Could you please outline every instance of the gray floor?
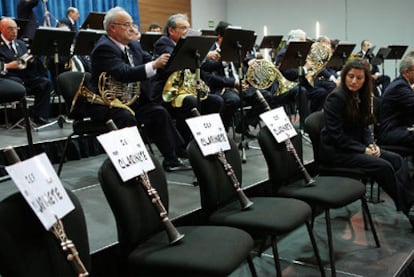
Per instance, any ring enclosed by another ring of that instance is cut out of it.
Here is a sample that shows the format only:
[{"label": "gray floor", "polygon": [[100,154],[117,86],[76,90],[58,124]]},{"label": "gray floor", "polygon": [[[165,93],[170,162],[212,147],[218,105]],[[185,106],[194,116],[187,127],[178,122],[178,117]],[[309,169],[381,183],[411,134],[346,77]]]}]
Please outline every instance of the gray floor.
[{"label": "gray floor", "polygon": [[[411,262],[412,251],[414,250],[414,235],[411,231],[409,223],[402,214],[396,212],[392,201],[382,192],[381,197],[385,202],[378,204],[369,204],[375,223],[382,247],[376,248],[371,232],[364,230],[360,203],[354,203],[344,208],[333,211],[331,215],[332,220],[337,271],[337,276],[396,276],[403,265]],[[97,253],[108,247],[117,243],[117,237],[114,219],[97,179],[97,170],[107,155],[102,155],[64,163],[61,179],[64,185],[73,190],[80,200],[85,212],[91,249],[91,253]],[[283,269],[283,276],[319,276],[319,272],[315,266],[312,250],[305,228],[301,227],[280,240],[278,245]],[[170,203],[170,218],[176,218],[200,208],[198,187],[193,186],[194,175],[190,172],[167,173],[167,179],[169,183]],[[247,161],[243,166],[243,187],[262,184],[267,178],[267,168],[261,152],[257,147],[257,142],[253,140],[248,143],[251,147],[247,151]],[[315,222],[315,235],[328,277],[330,272],[329,268],[324,216],[320,215]],[[70,124],[66,124],[62,130],[57,125],[33,133],[35,143],[56,140],[62,140],[71,130]],[[23,130],[14,130],[0,129],[0,149],[10,146],[24,145],[26,142]],[[271,252],[268,248],[261,257],[255,257],[254,260],[259,276],[276,276]],[[17,190],[11,180],[0,184],[0,200]],[[305,163],[311,162],[313,158],[311,148],[308,142],[304,139],[304,157]],[[243,265],[230,276],[250,276],[247,265]]]}]

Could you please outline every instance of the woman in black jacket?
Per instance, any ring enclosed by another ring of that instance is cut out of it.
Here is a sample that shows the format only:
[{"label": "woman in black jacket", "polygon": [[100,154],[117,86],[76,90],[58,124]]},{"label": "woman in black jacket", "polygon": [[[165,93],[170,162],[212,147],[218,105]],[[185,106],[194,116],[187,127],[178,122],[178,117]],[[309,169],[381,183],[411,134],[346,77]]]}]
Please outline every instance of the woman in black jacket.
[{"label": "woman in black jacket", "polygon": [[366,63],[361,58],[355,58],[345,65],[341,73],[341,84],[328,96],[324,106],[325,126],[321,132],[321,148],[320,159],[342,167],[357,168],[363,170],[376,181],[383,190],[393,199],[398,211],[402,211],[408,218],[414,228],[414,213],[409,212],[414,203],[414,185],[408,173],[408,166],[401,156],[395,153],[380,149],[374,142],[374,138],[369,126],[373,119],[371,111],[372,97],[372,84],[369,70]]}]

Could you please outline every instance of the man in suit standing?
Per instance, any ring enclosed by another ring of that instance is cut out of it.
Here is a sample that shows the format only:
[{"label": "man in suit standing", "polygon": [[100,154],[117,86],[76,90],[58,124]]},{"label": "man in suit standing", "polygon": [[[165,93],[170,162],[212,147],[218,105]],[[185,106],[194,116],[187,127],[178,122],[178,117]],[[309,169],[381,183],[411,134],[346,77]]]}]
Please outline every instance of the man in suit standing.
[{"label": "man in suit standing", "polygon": [[33,10],[38,4],[40,0],[20,0],[17,6],[17,16],[19,19],[23,19],[28,20],[28,23],[24,31],[24,33],[20,34],[20,37],[29,39],[30,41],[33,40],[35,32],[38,26],[38,22]]},{"label": "man in suit standing", "polygon": [[115,107],[103,104],[97,104],[94,100],[87,102],[85,98],[79,99],[76,104],[75,111],[84,117],[89,117],[93,120],[103,122],[112,119],[118,128],[137,126],[138,122],[144,124],[145,131],[158,148],[164,157],[163,166],[165,170],[170,171],[188,169],[177,157],[175,150],[182,144],[182,140],[174,126],[168,111],[160,105],[155,103],[142,103],[141,97],[145,97],[148,91],[142,83],[153,75],[168,62],[169,54],[161,55],[153,61],[151,55],[143,50],[139,42],[133,39],[134,33],[132,18],[125,10],[119,7],[111,8],[106,14],[103,23],[107,34],[101,37],[92,51],[91,56],[92,73],[88,88],[93,92],[100,95],[99,86],[100,80],[104,74],[119,85],[127,89],[134,83],[141,81],[141,93],[137,103],[131,104],[130,109],[126,107]]},{"label": "man in suit standing", "polygon": [[31,116],[34,123],[41,125],[48,123],[48,119],[50,107],[50,95],[53,90],[52,82],[46,77],[39,76],[33,65],[29,62],[27,62],[25,67],[18,63],[18,58],[29,52],[23,40],[17,39],[18,29],[16,22],[13,19],[5,17],[0,22],[0,30],[1,34],[0,41],[0,60],[3,60],[5,64],[0,70],[3,78],[10,79],[22,84],[35,96],[34,106],[33,107]]},{"label": "man in suit standing", "polygon": [[66,17],[58,21],[60,22],[58,23],[63,24],[69,27],[70,31],[77,31],[76,25],[75,25],[80,16],[79,13],[78,9],[74,7],[69,7],[66,12]]}]

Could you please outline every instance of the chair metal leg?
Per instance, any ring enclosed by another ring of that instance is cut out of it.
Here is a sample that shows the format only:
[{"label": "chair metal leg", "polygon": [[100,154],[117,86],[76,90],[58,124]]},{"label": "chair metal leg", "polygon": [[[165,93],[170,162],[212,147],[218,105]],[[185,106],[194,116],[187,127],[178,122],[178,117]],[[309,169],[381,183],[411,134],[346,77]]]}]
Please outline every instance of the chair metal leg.
[{"label": "chair metal leg", "polygon": [[277,239],[275,235],[272,235],[271,238],[272,250],[274,258],[275,267],[276,271],[276,276],[281,277],[282,277],[282,274],[280,262],[278,252],[277,243]]},{"label": "chair metal leg", "polygon": [[325,273],[321,258],[319,252],[316,242],[311,225],[309,222],[306,222],[306,225],[307,229],[311,242],[314,252],[315,256],[317,260],[318,266],[321,273],[321,276],[324,277],[326,276]]},{"label": "chair metal leg", "polygon": [[325,212],[326,228],[328,240],[329,256],[331,268],[331,276],[334,277],[336,276],[335,259],[335,255],[334,251],[332,233],[332,229],[330,217],[330,210],[326,208]]},{"label": "chair metal leg", "polygon": [[62,170],[63,164],[65,160],[67,150],[70,142],[73,135],[73,133],[69,135],[65,143],[64,148],[62,152],[61,160],[60,161],[57,172],[57,175],[60,176]]},{"label": "chair metal leg", "polygon": [[24,119],[25,129],[28,143],[29,147],[30,154],[31,156],[34,155],[33,143],[33,139],[31,129],[31,125],[28,112],[27,105],[25,97],[23,97],[20,102],[20,105],[21,103]]},{"label": "chair metal leg", "polygon": [[248,255],[247,260],[247,264],[248,262],[249,269],[251,273],[252,277],[257,277],[257,273],[254,265],[253,260],[251,255]]},{"label": "chair metal leg", "polygon": [[364,210],[367,217],[368,221],[370,225],[371,230],[374,237],[375,242],[377,247],[380,247],[380,243],[379,239],[377,235],[376,229],[372,219],[368,205],[365,196],[362,196],[361,199],[363,210]]}]

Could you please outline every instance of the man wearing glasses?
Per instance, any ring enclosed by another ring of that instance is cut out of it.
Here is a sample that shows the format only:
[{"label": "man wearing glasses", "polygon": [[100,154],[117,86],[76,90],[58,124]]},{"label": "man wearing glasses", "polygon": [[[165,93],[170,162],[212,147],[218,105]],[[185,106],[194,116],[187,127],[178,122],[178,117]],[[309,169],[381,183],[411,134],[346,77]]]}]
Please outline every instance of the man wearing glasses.
[{"label": "man wearing glasses", "polygon": [[[88,88],[93,92],[100,95],[98,83],[103,73],[113,81],[119,84],[125,84],[125,88],[129,88],[134,83],[141,81],[141,98],[148,92],[144,81],[155,75],[156,71],[165,65],[169,58],[169,54],[160,55],[157,59],[153,60],[151,55],[143,51],[138,41],[134,40],[134,30],[131,16],[123,9],[118,6],[109,10],[106,14],[103,23],[106,34],[99,39],[91,53],[91,61],[92,73]],[[112,119],[118,128],[144,124],[146,133],[157,146],[164,158],[165,169],[171,171],[189,169],[177,157],[175,151],[182,143],[181,138],[175,128],[168,112],[161,105],[154,103],[141,103],[141,99],[129,106],[134,112],[126,108],[116,107],[101,104],[92,103],[83,98],[76,102],[75,111],[83,117],[89,117],[93,120],[103,122]]]},{"label": "man wearing glasses", "polygon": [[48,119],[50,108],[50,95],[53,90],[53,86],[51,81],[47,77],[39,76],[38,72],[33,64],[29,60],[24,64],[17,62],[18,58],[29,52],[23,40],[17,39],[18,31],[17,23],[11,18],[6,17],[1,19],[0,24],[1,39],[0,40],[0,58],[4,63],[3,68],[0,68],[0,78],[4,78],[12,80],[24,85],[28,94],[34,95],[35,99],[33,108],[31,112],[31,117],[33,122],[38,125],[43,125],[48,123]]},{"label": "man wearing glasses", "polygon": [[[162,92],[170,74],[160,69],[157,73],[155,78],[151,80],[152,88],[151,97],[150,101],[163,104],[176,120],[176,124],[177,128],[183,137],[186,146],[191,138],[191,132],[186,124],[185,119],[193,116],[193,110],[198,108],[197,98],[196,95],[191,95],[184,98],[181,107],[173,107],[171,103],[167,103],[162,100]],[[178,41],[186,36],[190,30],[190,25],[187,16],[184,14],[173,14],[167,21],[165,26],[164,33],[154,44],[154,55],[157,56],[167,53],[171,55]],[[223,106],[223,99],[217,95],[208,94],[208,96],[200,104],[200,114],[219,113]],[[182,148],[179,152],[185,156],[185,152]],[[205,57],[199,57],[202,59]]]}]

